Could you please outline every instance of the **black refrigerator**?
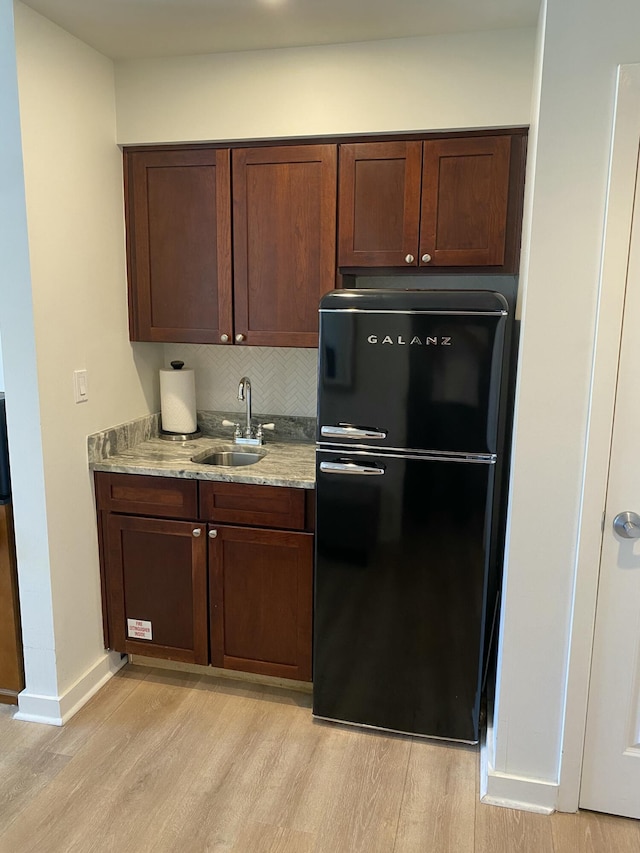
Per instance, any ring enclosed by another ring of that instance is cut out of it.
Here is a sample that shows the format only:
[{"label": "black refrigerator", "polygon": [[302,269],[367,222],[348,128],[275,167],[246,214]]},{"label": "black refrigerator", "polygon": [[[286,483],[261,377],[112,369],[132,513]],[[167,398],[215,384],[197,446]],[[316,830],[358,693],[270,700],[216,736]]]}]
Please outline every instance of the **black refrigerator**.
[{"label": "black refrigerator", "polygon": [[507,373],[511,318],[505,298],[491,291],[360,290],[333,291],[320,304],[320,328],[316,470],[316,559],[314,601],[313,714],[317,718],[442,739],[472,742],[478,741],[482,685],[498,595],[503,523]]}]

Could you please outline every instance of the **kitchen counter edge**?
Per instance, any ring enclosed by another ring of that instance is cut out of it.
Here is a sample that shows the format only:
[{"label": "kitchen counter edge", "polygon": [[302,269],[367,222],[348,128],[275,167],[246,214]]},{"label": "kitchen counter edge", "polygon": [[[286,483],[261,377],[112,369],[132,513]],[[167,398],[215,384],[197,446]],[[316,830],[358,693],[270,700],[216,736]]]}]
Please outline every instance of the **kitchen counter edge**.
[{"label": "kitchen counter edge", "polygon": [[240,483],[311,489],[315,488],[315,443],[303,441],[268,442],[261,448],[267,451],[265,457],[252,465],[235,467],[215,466],[192,462],[191,457],[223,444],[230,445],[228,438],[207,436],[186,442],[168,442],[159,438],[150,438],[102,460],[90,462],[89,466],[92,471]]}]

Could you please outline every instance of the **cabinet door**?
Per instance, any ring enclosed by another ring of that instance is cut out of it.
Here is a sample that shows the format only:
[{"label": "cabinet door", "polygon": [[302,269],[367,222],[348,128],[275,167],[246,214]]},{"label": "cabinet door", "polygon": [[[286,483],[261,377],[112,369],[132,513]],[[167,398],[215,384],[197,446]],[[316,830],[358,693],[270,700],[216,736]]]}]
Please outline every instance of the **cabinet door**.
[{"label": "cabinet door", "polygon": [[211,662],[214,666],[306,681],[311,681],[313,534],[215,525],[210,527],[209,541]]},{"label": "cabinet door", "polygon": [[365,267],[380,266],[417,266],[419,227],[422,142],[392,142],[345,144],[340,146],[339,237],[339,266]]},{"label": "cabinet door", "polygon": [[504,264],[508,206],[511,138],[507,136],[455,138],[424,141],[420,241],[420,264],[432,266],[498,266]]},{"label": "cabinet door", "polygon": [[335,239],[337,176],[337,149],[335,145],[308,145],[238,149],[233,151],[234,309],[236,342],[264,346],[316,347],[318,343],[318,304],[321,296],[335,287]]},{"label": "cabinet door", "polygon": [[111,647],[118,651],[199,664],[208,664],[207,585],[205,528],[195,523],[116,515],[108,515],[106,551],[106,580]]},{"label": "cabinet door", "polygon": [[225,149],[200,149],[195,150],[139,151],[125,153],[127,240],[129,274],[130,338],[139,341],[219,343],[223,335],[232,340],[231,220],[229,151]]}]

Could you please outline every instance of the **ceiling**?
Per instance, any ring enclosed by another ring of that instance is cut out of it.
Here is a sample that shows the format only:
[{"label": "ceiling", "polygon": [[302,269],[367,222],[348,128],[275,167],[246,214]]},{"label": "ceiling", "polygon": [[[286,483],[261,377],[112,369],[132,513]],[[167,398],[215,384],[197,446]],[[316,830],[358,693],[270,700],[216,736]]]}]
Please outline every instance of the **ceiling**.
[{"label": "ceiling", "polygon": [[535,26],[540,0],[22,0],[30,7],[102,53],[114,59],[176,56],[271,48],[365,41],[390,38]]}]

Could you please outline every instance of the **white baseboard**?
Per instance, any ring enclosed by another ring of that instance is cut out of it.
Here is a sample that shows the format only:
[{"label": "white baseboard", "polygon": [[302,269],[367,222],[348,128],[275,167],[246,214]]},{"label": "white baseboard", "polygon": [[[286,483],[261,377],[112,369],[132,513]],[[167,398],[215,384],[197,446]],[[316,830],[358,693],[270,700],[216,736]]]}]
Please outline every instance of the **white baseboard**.
[{"label": "white baseboard", "polygon": [[60,696],[50,696],[33,694],[25,690],[18,695],[18,710],[14,715],[14,719],[58,726],[64,725],[127,661],[126,657],[122,658],[119,653],[105,653],[95,664]]},{"label": "white baseboard", "polygon": [[493,727],[489,724],[481,743],[480,800],[485,804],[544,814],[550,814],[556,811],[559,785],[544,780],[522,777],[497,771],[492,767],[491,760],[493,753]]}]

